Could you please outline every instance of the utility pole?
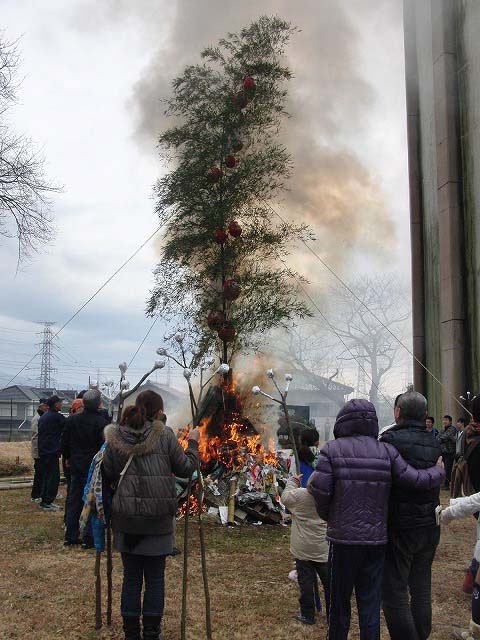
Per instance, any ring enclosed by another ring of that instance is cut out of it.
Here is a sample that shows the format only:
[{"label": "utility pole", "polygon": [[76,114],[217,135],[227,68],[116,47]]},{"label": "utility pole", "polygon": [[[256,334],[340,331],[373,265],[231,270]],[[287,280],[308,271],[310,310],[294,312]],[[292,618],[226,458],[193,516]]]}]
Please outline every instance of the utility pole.
[{"label": "utility pole", "polygon": [[51,328],[55,323],[51,321],[43,321],[42,323],[44,327],[43,331],[40,335],[42,336],[42,342],[37,346],[41,346],[41,369],[39,379],[39,387],[43,389],[50,389],[52,385],[52,374],[54,370],[51,363],[52,357],[52,342],[54,334]]},{"label": "utility pole", "polygon": [[13,441],[12,440],[13,422],[13,400],[14,399],[10,398],[10,425],[9,442]]}]

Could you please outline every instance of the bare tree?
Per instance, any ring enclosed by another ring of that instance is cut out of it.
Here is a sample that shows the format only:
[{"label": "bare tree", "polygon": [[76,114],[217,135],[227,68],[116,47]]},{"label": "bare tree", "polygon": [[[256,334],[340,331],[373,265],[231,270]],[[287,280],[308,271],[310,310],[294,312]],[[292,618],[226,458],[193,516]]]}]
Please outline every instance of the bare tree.
[{"label": "bare tree", "polygon": [[293,373],[296,380],[300,380],[318,390],[331,399],[334,403],[338,404],[339,396],[334,390],[334,385],[339,382],[348,385],[344,380],[344,361],[339,358],[341,351],[341,345],[338,339],[324,323],[321,319],[316,318],[298,324],[275,336],[275,354],[289,369]]},{"label": "bare tree", "polygon": [[330,312],[330,319],[338,335],[344,342],[347,347],[340,356],[344,360],[360,363],[367,373],[371,381],[369,397],[371,402],[377,404],[379,389],[386,376],[395,366],[405,362],[405,351],[392,333],[404,343],[408,333],[408,320],[411,314],[410,299],[407,288],[395,275],[388,275],[361,276],[348,283],[350,289],[355,293],[356,297],[345,288],[339,285],[332,288],[329,302]]},{"label": "bare tree", "polygon": [[295,324],[286,331],[280,333],[275,345],[275,350],[278,356],[296,370],[306,374],[325,377],[336,377],[343,369],[343,363],[337,359],[338,351],[338,342],[333,334],[329,333],[322,321],[317,318]]},{"label": "bare tree", "polygon": [[51,183],[44,174],[44,159],[28,137],[13,131],[7,119],[8,110],[15,104],[17,90],[20,84],[18,73],[20,61],[17,43],[4,40],[0,32],[0,235],[9,238],[16,238],[18,243],[18,258],[19,262],[41,248],[52,239],[54,229],[51,214],[51,203],[48,195],[60,189]]}]

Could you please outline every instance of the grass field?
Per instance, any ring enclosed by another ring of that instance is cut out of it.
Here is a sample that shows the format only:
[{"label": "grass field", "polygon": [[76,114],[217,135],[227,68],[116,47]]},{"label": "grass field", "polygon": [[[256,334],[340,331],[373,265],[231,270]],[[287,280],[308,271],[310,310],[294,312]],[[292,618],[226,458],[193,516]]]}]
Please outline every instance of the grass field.
[{"label": "grass field", "polygon": [[[62,545],[62,514],[43,513],[30,501],[28,490],[0,491],[0,639],[71,640],[113,639],[122,637],[119,609],[119,595],[121,583],[121,564],[118,555],[114,555],[114,625],[99,632],[93,629],[94,553],[89,551],[64,549]],[[230,529],[207,523],[208,559],[215,640],[296,640],[324,638],[327,632],[323,618],[315,627],[305,627],[293,620],[297,610],[297,586],[286,578],[292,566],[288,544],[289,530],[282,527],[250,527]],[[434,567],[434,629],[431,638],[437,640],[450,638],[451,624],[468,622],[470,599],[461,592],[462,568],[468,564],[474,543],[475,531],[473,520],[455,523],[444,531]],[[204,639],[203,596],[196,524],[193,524],[191,538],[192,546],[189,579],[189,605],[188,638],[194,640]],[[167,571],[167,590],[164,632],[166,640],[178,640],[180,635],[181,582],[182,556],[169,560]],[[350,635],[351,639],[359,638],[355,622]],[[182,545],[182,527],[178,527],[177,545]],[[389,638],[385,628],[381,637]]]},{"label": "grass field", "polygon": [[16,476],[23,475],[30,475],[33,471],[33,461],[31,457],[31,449],[30,442],[2,442],[0,445],[0,477]]}]

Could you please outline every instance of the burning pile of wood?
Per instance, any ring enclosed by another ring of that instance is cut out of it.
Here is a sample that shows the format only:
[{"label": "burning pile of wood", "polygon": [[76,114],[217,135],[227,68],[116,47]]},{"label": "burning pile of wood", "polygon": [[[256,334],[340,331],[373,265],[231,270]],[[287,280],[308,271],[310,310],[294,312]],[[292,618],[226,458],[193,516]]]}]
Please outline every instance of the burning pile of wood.
[{"label": "burning pile of wood", "polygon": [[[273,440],[266,448],[251,422],[242,415],[242,407],[233,385],[230,383],[222,387],[212,386],[206,395],[199,412],[199,429],[201,433],[199,449],[204,487],[205,508],[212,514],[218,513],[220,520],[225,524],[252,522],[270,524],[279,524],[283,518],[283,510],[279,500],[288,476],[288,462],[275,452]],[[185,513],[186,484],[180,480],[178,484],[179,492],[180,514]],[[198,511],[198,501],[191,500],[191,513]],[[180,433],[180,440],[185,440],[188,432]]]}]

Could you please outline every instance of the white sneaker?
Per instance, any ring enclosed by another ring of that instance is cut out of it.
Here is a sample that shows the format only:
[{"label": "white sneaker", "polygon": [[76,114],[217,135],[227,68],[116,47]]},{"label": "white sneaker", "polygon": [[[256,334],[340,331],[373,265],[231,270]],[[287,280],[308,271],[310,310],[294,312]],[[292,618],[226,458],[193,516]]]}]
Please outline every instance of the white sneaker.
[{"label": "white sneaker", "polygon": [[45,511],[52,511],[54,512],[61,511],[61,507],[53,503],[48,504],[46,503],[40,503],[40,507]]}]

